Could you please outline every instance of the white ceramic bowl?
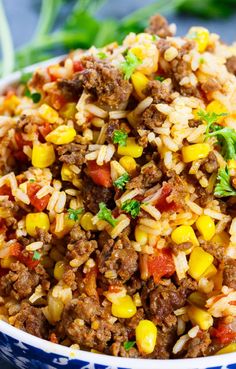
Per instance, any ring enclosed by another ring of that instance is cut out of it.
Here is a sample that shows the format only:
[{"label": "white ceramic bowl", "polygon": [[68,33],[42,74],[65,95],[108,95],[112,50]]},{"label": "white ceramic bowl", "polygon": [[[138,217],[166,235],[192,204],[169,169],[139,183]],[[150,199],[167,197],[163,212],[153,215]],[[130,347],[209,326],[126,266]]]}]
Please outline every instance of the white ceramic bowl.
[{"label": "white ceramic bowl", "polygon": [[[133,359],[120,358],[116,357],[76,350],[56,344],[50,342],[31,335],[20,330],[0,320],[0,356],[7,361],[21,369],[63,369],[64,366],[68,369],[236,369],[236,353],[202,358],[190,359],[166,360],[155,360]],[[17,83],[21,75],[21,72],[15,72],[0,81],[0,94],[8,86],[12,84]],[[64,57],[61,56],[42,63],[36,64],[25,69],[26,72],[34,71],[38,66],[47,66],[60,60]]]}]

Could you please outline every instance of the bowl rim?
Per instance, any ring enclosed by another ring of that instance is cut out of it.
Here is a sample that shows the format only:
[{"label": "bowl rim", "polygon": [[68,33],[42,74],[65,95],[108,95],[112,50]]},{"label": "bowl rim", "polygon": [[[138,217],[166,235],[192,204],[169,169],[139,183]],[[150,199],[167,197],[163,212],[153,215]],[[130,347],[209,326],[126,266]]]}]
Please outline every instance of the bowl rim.
[{"label": "bowl rim", "polygon": [[[197,369],[204,369],[208,367],[222,366],[236,363],[236,353],[231,353],[220,355],[195,358],[177,359],[157,359],[125,358],[94,353],[82,350],[73,349],[59,344],[53,343],[44,339],[32,335],[17,328],[2,320],[0,320],[0,332],[21,342],[35,347],[49,353],[53,353],[72,359],[82,360],[82,361],[120,368],[128,367],[131,369],[141,369],[145,368],[152,369],[162,368],[169,369]],[[21,71],[16,71],[1,79],[0,80],[0,94],[9,86],[18,82],[23,72],[32,72],[41,67],[46,67],[54,63],[57,63],[64,59],[66,55],[61,55],[51,59],[28,66]]]},{"label": "bowl rim", "polygon": [[152,359],[130,358],[126,358],[94,353],[82,350],[75,349],[51,342],[41,338],[37,337],[19,329],[2,320],[0,323],[0,331],[4,334],[26,344],[49,353],[56,354],[72,360],[81,360],[86,362],[108,366],[114,368],[118,368],[141,369],[145,368],[152,369],[162,368],[167,369],[203,369],[229,365],[230,364],[235,364],[236,360],[236,353],[232,353],[220,355],[195,358],[177,359]]}]

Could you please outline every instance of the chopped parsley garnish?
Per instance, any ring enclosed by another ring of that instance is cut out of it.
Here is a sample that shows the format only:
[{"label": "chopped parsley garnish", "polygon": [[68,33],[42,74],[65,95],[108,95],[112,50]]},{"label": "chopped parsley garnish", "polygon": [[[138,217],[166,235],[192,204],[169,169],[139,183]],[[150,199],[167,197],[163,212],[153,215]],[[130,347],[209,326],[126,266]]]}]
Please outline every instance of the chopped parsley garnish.
[{"label": "chopped parsley garnish", "polygon": [[97,55],[99,59],[103,59],[107,58],[107,54],[101,51],[102,52],[98,52]]},{"label": "chopped parsley garnish", "polygon": [[222,113],[218,114],[213,112],[212,113],[208,113],[205,111],[202,110],[198,112],[198,114],[199,118],[207,124],[206,133],[206,139],[208,136],[209,132],[212,127],[213,124],[217,122],[218,118],[229,115],[226,113]]},{"label": "chopped parsley garnish", "polygon": [[29,179],[29,180],[30,183],[34,183],[35,181],[35,179]]},{"label": "chopped parsley garnish", "polygon": [[133,217],[131,218],[136,218],[138,215],[140,211],[140,207],[141,205],[139,201],[137,200],[132,199],[125,201],[122,205],[121,209],[128,213]]},{"label": "chopped parsley garnish", "polygon": [[100,209],[97,215],[99,219],[107,221],[112,227],[116,227],[115,226],[117,222],[117,221],[112,215],[112,214],[111,210],[107,208],[106,204],[104,202],[100,202],[102,203],[99,203],[99,209]]},{"label": "chopped parsley garnish", "polygon": [[134,341],[127,341],[125,342],[124,343],[124,348],[127,352],[128,351],[137,343]]},{"label": "chopped parsley garnish", "polygon": [[32,259],[35,260],[40,260],[41,255],[38,251],[34,251],[34,253]]},{"label": "chopped parsley garnish", "polygon": [[203,64],[205,61],[205,60],[202,56],[199,60],[199,64]]},{"label": "chopped parsley garnish", "polygon": [[82,213],[84,209],[82,208],[77,209],[73,209],[69,208],[68,211],[69,215],[68,218],[75,221],[78,220],[78,215]]},{"label": "chopped parsley garnish", "polygon": [[126,142],[128,137],[128,135],[125,131],[119,130],[115,130],[113,134],[113,141],[115,144],[119,144],[121,146],[126,146]]},{"label": "chopped parsley garnish", "polygon": [[23,84],[27,84],[28,82],[32,77],[33,73],[31,72],[22,72],[20,79],[20,83]]},{"label": "chopped parsley garnish", "polygon": [[31,93],[28,88],[27,90],[26,88],[25,95],[26,96],[30,98],[31,98],[34,103],[38,103],[41,99],[41,94],[37,92]]},{"label": "chopped parsley garnish", "polygon": [[124,78],[127,79],[129,79],[135,70],[142,62],[136,55],[129,50],[125,58],[125,61],[121,63],[121,68],[124,74]]},{"label": "chopped parsley garnish", "polygon": [[214,195],[219,197],[236,196],[236,191],[231,185],[230,180],[230,176],[227,165],[225,168],[221,169],[219,169],[217,178],[218,182],[216,185],[214,193]]},{"label": "chopped parsley garnish", "polygon": [[155,76],[155,78],[154,79],[159,81],[162,82],[165,80],[165,77],[161,76]]},{"label": "chopped parsley garnish", "polygon": [[120,176],[117,180],[114,181],[114,186],[121,190],[123,190],[127,182],[129,181],[130,177],[128,174],[129,173],[124,173],[124,174]]}]

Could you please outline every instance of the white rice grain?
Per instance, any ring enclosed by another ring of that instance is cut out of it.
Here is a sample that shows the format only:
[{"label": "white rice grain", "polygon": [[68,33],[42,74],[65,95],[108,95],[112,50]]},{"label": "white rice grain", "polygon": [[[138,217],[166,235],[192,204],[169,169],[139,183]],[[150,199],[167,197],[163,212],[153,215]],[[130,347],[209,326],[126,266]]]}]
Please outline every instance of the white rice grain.
[{"label": "white rice grain", "polygon": [[34,242],[29,244],[29,245],[26,246],[26,250],[29,251],[35,251],[42,248],[43,244],[43,242],[39,241],[38,242]]}]

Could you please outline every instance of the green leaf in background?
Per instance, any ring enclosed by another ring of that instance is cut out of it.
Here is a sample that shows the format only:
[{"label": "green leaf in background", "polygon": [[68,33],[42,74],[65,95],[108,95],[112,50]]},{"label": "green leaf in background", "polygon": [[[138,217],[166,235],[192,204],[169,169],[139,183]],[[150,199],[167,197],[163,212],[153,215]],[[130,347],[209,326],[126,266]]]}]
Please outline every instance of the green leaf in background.
[{"label": "green leaf in background", "polygon": [[[98,20],[96,17],[97,12],[103,5],[107,3],[107,0],[41,0],[41,9],[37,25],[33,36],[29,43],[20,48],[14,55],[14,49],[9,25],[5,13],[2,0],[0,0],[0,37],[2,53],[2,62],[0,65],[0,70],[3,76],[9,73],[14,69],[23,68],[28,65],[48,59],[55,55],[58,49],[64,49],[64,53],[72,49],[81,48],[87,49],[92,45],[100,47],[113,41],[121,42],[124,37],[130,32],[142,32],[147,25],[149,17],[157,13],[166,14],[170,12],[175,12],[186,13],[207,18],[226,17],[233,13],[236,9],[236,0],[226,0],[222,1],[216,0],[158,0],[135,11],[119,20],[111,19]],[[60,30],[55,30],[55,23],[58,18],[63,12],[65,2],[73,5],[70,14],[65,17],[65,21]]]}]

